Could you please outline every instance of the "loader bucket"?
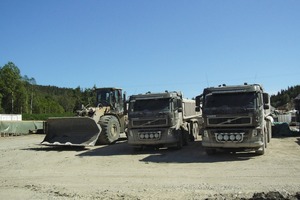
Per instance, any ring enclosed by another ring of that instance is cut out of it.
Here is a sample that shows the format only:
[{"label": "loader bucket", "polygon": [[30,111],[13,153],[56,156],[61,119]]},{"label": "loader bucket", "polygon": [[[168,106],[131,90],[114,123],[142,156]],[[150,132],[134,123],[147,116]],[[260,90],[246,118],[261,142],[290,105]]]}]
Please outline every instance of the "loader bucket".
[{"label": "loader bucket", "polygon": [[101,132],[101,128],[92,118],[86,117],[70,117],[66,118],[48,118],[46,125],[46,135],[44,139],[41,144],[49,146],[94,146]]}]

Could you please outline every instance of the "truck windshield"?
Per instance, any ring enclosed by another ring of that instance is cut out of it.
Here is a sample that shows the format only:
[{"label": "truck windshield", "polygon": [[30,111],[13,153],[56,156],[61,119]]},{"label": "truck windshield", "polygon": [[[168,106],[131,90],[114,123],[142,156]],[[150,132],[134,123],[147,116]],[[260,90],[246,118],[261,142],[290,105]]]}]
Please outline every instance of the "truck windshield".
[{"label": "truck windshield", "polygon": [[168,98],[163,98],[159,99],[154,99],[136,100],[132,105],[132,106],[131,110],[135,112],[152,111],[168,111],[170,106],[170,99]]},{"label": "truck windshield", "polygon": [[204,107],[207,108],[221,108],[219,107],[226,108],[237,108],[250,109],[254,109],[256,105],[256,100],[255,102],[256,97],[256,93],[225,93],[221,94],[211,94],[206,96],[205,99],[205,103]]}]

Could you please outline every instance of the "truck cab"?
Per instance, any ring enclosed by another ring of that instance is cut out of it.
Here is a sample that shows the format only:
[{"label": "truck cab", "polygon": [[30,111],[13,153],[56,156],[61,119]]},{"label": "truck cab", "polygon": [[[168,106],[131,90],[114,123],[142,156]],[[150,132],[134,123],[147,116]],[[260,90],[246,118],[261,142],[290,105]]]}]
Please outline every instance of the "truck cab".
[{"label": "truck cab", "polygon": [[202,144],[208,154],[214,154],[217,149],[228,149],[233,151],[244,150],[248,149],[253,150],[258,154],[264,154],[268,142],[270,142],[271,134],[270,98],[268,94],[263,92],[262,86],[258,84],[254,84],[250,85],[246,84],[245,85],[212,87],[204,89],[203,94],[196,97],[197,110],[200,110],[200,104],[202,104],[203,117],[204,123],[201,131],[202,137]]},{"label": "truck cab", "polygon": [[[182,94],[179,92],[166,92],[162,93],[149,93],[137,95],[133,95],[129,98],[128,121],[128,144],[136,148],[141,148],[144,146],[155,146],[159,147],[166,146],[174,146],[180,148],[187,143],[189,136],[189,132],[185,118],[185,111],[187,106],[183,102]],[[193,108],[196,106],[194,101]]]}]

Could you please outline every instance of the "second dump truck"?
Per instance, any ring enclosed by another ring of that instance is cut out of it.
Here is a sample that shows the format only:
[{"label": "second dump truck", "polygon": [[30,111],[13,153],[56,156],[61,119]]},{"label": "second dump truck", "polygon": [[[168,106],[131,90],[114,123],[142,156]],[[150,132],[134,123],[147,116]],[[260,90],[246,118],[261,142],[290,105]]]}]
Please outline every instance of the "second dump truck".
[{"label": "second dump truck", "polygon": [[197,105],[196,110],[200,110],[202,107],[203,117],[203,127],[201,131],[202,139],[202,145],[208,154],[214,154],[217,149],[225,149],[234,151],[243,150],[253,150],[260,155],[264,154],[268,143],[272,136],[271,128],[273,120],[270,113],[270,98],[268,94],[264,92],[263,87],[258,84],[229,86],[224,85],[217,87],[213,87],[205,88],[202,95],[197,96],[196,99]]},{"label": "second dump truck", "polygon": [[162,93],[149,93],[130,96],[129,100],[128,119],[128,144],[137,149],[143,148],[144,146],[167,147],[174,147],[178,149],[182,148],[182,146],[187,144],[189,140],[194,140],[197,136],[199,132],[199,120],[201,116],[199,112],[195,112],[195,100],[183,99],[181,92],[169,92],[167,91]]}]

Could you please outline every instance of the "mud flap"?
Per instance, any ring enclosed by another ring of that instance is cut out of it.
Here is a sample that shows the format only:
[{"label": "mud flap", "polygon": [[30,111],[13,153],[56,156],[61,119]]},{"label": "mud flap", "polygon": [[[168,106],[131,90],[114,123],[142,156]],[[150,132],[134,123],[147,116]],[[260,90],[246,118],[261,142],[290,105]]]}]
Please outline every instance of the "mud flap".
[{"label": "mud flap", "polygon": [[44,139],[41,144],[49,146],[94,146],[101,132],[101,127],[93,119],[86,117],[70,117],[66,118],[48,118],[46,125],[46,135]]}]

